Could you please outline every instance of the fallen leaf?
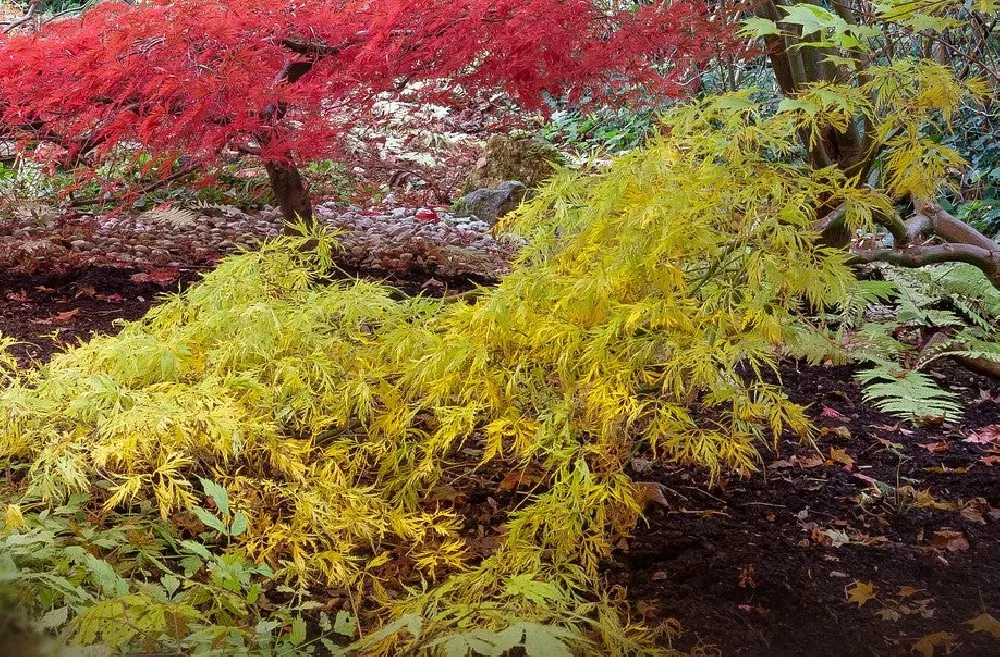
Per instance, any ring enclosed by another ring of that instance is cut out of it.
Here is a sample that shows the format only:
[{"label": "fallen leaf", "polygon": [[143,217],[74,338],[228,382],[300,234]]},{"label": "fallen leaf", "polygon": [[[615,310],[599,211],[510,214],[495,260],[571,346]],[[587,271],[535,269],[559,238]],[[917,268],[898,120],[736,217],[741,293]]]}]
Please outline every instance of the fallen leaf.
[{"label": "fallen leaf", "polygon": [[964,534],[960,531],[949,529],[943,529],[935,532],[931,542],[931,547],[938,549],[944,549],[948,551],[963,551],[969,549],[969,544]]},{"label": "fallen leaf", "polygon": [[971,631],[984,633],[988,634],[994,638],[1000,638],[1000,622],[991,615],[987,613],[983,613],[964,623],[971,626]]},{"label": "fallen leaf", "polygon": [[843,465],[847,470],[851,470],[855,462],[853,458],[849,456],[845,449],[830,448],[830,462]]},{"label": "fallen leaf", "polygon": [[810,468],[821,466],[825,463],[824,459],[817,457],[808,457],[800,458],[794,455],[785,460],[782,460],[771,463],[768,467],[770,469],[777,469],[793,467]]},{"label": "fallen leaf", "polygon": [[985,524],[985,520],[984,516],[991,511],[991,507],[985,498],[974,498],[962,504],[959,512],[961,516],[972,522],[979,524]]},{"label": "fallen leaf", "polygon": [[995,424],[982,427],[963,441],[978,444],[987,444],[996,442],[1000,442],[1000,424]]},{"label": "fallen leaf", "polygon": [[823,406],[821,416],[836,419],[842,419],[846,417],[834,408],[827,406]]},{"label": "fallen leaf", "polygon": [[899,451],[904,450],[905,446],[901,443],[894,442],[886,439],[876,437],[876,441],[883,445],[885,447]]},{"label": "fallen leaf", "polygon": [[912,646],[912,651],[917,653],[923,657],[934,657],[936,648],[943,648],[947,651],[954,647],[957,639],[956,635],[945,632],[939,632],[919,638]]},{"label": "fallen leaf", "polygon": [[913,587],[904,585],[899,587],[898,595],[903,598],[907,598],[911,597],[921,590]]},{"label": "fallen leaf", "polygon": [[820,430],[820,439],[831,435],[833,438],[846,439],[850,439],[852,435],[849,428],[845,426],[840,426],[836,427],[825,427]]},{"label": "fallen leaf", "polygon": [[845,533],[835,529],[818,530],[818,528],[812,530],[812,537],[813,541],[826,547],[838,548],[850,542],[849,536]]},{"label": "fallen leaf", "polygon": [[642,481],[638,482],[634,482],[634,486],[638,489],[636,495],[636,499],[644,509],[654,503],[664,507],[669,507],[669,504],[664,495],[664,486],[657,482]]},{"label": "fallen leaf", "polygon": [[980,462],[987,466],[991,467],[995,464],[1000,463],[1000,455],[988,455],[980,458]]},{"label": "fallen leaf", "polygon": [[934,614],[934,610],[929,608],[932,601],[931,599],[925,599],[906,604],[900,604],[897,610],[906,615],[919,615],[925,618],[931,618]]},{"label": "fallen leaf", "polygon": [[68,311],[58,313],[47,318],[43,318],[31,320],[31,324],[42,325],[65,324],[80,314],[79,308]]},{"label": "fallen leaf", "polygon": [[857,604],[859,608],[871,600],[875,598],[875,588],[871,582],[865,582],[857,581],[851,586],[845,588],[848,602]]},{"label": "fallen leaf", "polygon": [[876,616],[879,616],[882,621],[891,622],[895,622],[899,620],[902,616],[895,610],[887,607],[875,613]]},{"label": "fallen leaf", "polygon": [[969,471],[967,467],[960,467],[954,468],[942,465],[938,466],[921,468],[923,471],[935,474],[965,474]]},{"label": "fallen leaf", "polygon": [[928,451],[932,453],[938,453],[946,451],[949,449],[949,443],[942,441],[936,441],[938,442],[926,443],[921,443],[917,446]]},{"label": "fallen leaf", "polygon": [[904,486],[899,489],[899,493],[908,495],[918,507],[922,507],[931,508],[944,511],[959,511],[959,505],[957,502],[941,501],[934,498],[929,489],[917,490],[909,486]]},{"label": "fallen leaf", "polygon": [[507,491],[513,491],[522,487],[526,488],[532,486],[535,480],[531,475],[521,472],[514,472],[505,476],[498,486],[500,490]]},{"label": "fallen leaf", "polygon": [[93,286],[84,284],[86,285],[80,285],[76,294],[75,293],[75,298],[79,298],[82,296],[92,297],[95,296],[96,292],[95,288]]},{"label": "fallen leaf", "polygon": [[939,427],[943,425],[946,419],[944,415],[929,416],[915,415],[914,421],[918,426],[926,428],[927,427]]},{"label": "fallen leaf", "polygon": [[162,286],[168,285],[176,281],[179,276],[178,269],[169,268],[151,271],[147,273],[140,273],[130,276],[129,281],[136,283],[155,283]]}]

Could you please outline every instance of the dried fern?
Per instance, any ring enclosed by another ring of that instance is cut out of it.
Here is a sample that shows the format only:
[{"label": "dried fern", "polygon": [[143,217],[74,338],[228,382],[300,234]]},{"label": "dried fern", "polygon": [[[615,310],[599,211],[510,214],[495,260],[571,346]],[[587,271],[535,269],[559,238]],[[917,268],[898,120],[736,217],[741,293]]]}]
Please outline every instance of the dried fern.
[{"label": "dried fern", "polygon": [[180,230],[193,227],[198,225],[199,219],[198,215],[188,209],[170,207],[165,209],[156,208],[143,212],[139,218],[143,222],[164,224],[175,230]]}]

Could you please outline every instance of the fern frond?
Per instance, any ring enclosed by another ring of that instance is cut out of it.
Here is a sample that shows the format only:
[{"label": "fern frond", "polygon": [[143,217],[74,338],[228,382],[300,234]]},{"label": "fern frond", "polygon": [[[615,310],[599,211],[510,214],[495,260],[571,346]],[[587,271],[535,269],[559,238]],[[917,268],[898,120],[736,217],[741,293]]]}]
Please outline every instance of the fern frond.
[{"label": "fern frond", "polygon": [[955,392],[942,389],[930,376],[915,370],[898,370],[891,363],[860,371],[855,377],[864,386],[863,399],[884,412],[901,417],[911,419],[942,417],[949,420],[955,420],[961,417],[962,407]]}]

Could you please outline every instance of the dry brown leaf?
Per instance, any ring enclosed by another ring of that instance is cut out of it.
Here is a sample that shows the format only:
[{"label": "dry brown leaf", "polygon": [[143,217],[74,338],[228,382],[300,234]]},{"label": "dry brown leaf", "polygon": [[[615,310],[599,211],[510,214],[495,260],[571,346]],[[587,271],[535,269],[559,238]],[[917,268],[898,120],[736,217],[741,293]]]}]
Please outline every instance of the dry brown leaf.
[{"label": "dry brown leaf", "polygon": [[865,582],[857,581],[851,586],[845,588],[848,602],[857,604],[859,608],[871,600],[875,598],[875,586],[870,582]]},{"label": "dry brown leaf", "polygon": [[855,462],[853,458],[847,453],[845,449],[831,448],[830,451],[830,462],[843,465],[847,470],[851,470]]},{"label": "dry brown leaf", "polygon": [[991,615],[987,613],[983,613],[964,623],[971,626],[971,631],[988,634],[994,638],[1000,638],[1000,622]]},{"label": "dry brown leaf", "polygon": [[917,446],[932,453],[938,453],[947,451],[949,448],[949,442],[937,441],[930,443],[921,443]]},{"label": "dry brown leaf", "polygon": [[1000,424],[995,424],[982,427],[965,439],[965,442],[980,444],[1000,443]]},{"label": "dry brown leaf", "polygon": [[782,460],[771,463],[768,467],[770,469],[777,469],[794,467],[811,468],[824,465],[825,460],[818,457],[805,457],[801,458],[793,455],[786,460]]},{"label": "dry brown leaf", "polygon": [[840,426],[836,427],[825,427],[820,430],[820,438],[830,437],[840,439],[850,439],[852,435],[850,429],[845,426]]},{"label": "dry brown leaf", "polygon": [[957,639],[956,635],[945,632],[939,632],[919,638],[912,646],[912,651],[918,654],[922,657],[934,657],[936,648],[943,648],[947,653],[955,644]]},{"label": "dry brown leaf", "polygon": [[920,507],[926,507],[944,511],[957,511],[960,505],[956,502],[944,501],[935,500],[929,489],[919,490],[907,486],[900,488],[900,492],[906,492],[911,496],[915,504]]},{"label": "dry brown leaf", "polygon": [[507,491],[513,491],[519,488],[527,488],[536,483],[536,479],[527,473],[519,472],[513,472],[504,477],[498,486],[500,490]]},{"label": "dry brown leaf", "polygon": [[899,620],[902,616],[897,611],[891,608],[887,607],[875,613],[876,616],[879,616],[882,621],[891,622],[895,622]]},{"label": "dry brown leaf", "polygon": [[962,504],[959,512],[961,516],[972,522],[979,524],[985,524],[985,515],[991,511],[991,505],[983,498],[974,498]]},{"label": "dry brown leaf", "polygon": [[850,538],[847,534],[836,529],[829,529],[821,530],[815,527],[811,533],[812,540],[818,544],[827,547],[838,548],[845,544],[850,543]]},{"label": "dry brown leaf", "polygon": [[966,474],[969,468],[965,467],[960,467],[954,468],[942,465],[938,466],[921,468],[923,471],[935,474]]},{"label": "dry brown leaf", "polygon": [[905,446],[901,443],[895,442],[885,439],[876,437],[876,441],[885,447],[899,451],[904,450]]},{"label": "dry brown leaf", "polygon": [[953,552],[956,551],[963,551],[969,549],[969,544],[967,539],[961,531],[946,528],[935,532],[931,541],[931,546],[936,549],[942,549]]},{"label": "dry brown leaf", "polygon": [[911,597],[922,590],[913,587],[904,585],[899,587],[898,595],[903,598],[907,598]]},{"label": "dry brown leaf", "polygon": [[49,317],[31,320],[31,324],[42,325],[64,324],[68,322],[80,314],[79,308],[55,314]]},{"label": "dry brown leaf", "polygon": [[989,467],[991,467],[995,464],[1000,463],[1000,455],[988,455],[980,458],[980,462]]},{"label": "dry brown leaf", "polygon": [[658,482],[644,481],[640,481],[633,484],[637,489],[636,494],[636,499],[644,509],[654,503],[664,507],[669,507],[669,504],[664,495],[664,486]]}]

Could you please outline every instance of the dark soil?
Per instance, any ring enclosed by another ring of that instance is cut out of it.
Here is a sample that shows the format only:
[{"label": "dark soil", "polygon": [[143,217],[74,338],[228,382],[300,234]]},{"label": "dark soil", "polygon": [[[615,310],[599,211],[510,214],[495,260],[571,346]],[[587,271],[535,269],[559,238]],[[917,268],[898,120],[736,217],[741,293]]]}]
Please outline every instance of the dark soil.
[{"label": "dark soil", "polygon": [[159,295],[179,289],[199,276],[195,270],[180,270],[168,280],[161,282],[139,282],[146,273],[135,269],[106,267],[61,271],[55,270],[48,273],[13,273],[0,268],[0,333],[20,341],[11,351],[26,362],[30,360],[46,361],[56,350],[87,339],[96,333],[115,332],[115,319],[139,319]]},{"label": "dark soil", "polygon": [[[879,413],[863,403],[849,367],[798,368],[791,362],[781,368],[786,390],[793,400],[806,405],[820,430],[814,447],[791,440],[783,441],[774,454],[765,454],[762,472],[745,479],[733,477],[708,488],[704,473],[637,459],[635,479],[662,483],[667,504],[648,509],[648,523],[620,546],[607,570],[611,583],[626,586],[634,614],[653,627],[677,618],[685,632],[672,644],[680,649],[708,648],[726,655],[916,655],[936,641],[935,655],[999,655],[1000,637],[974,632],[967,622],[985,612],[1000,620],[1000,463],[997,447],[963,441],[980,428],[1000,423],[1000,385],[951,365],[937,374],[950,386],[961,390],[968,411],[962,425],[914,426]],[[26,361],[45,361],[60,347],[99,332],[113,332],[115,318],[138,319],[161,292],[180,289],[199,276],[196,270],[180,271],[172,281],[146,282],[131,269],[95,268],[72,272],[26,275],[0,272],[0,332],[23,341],[14,351]],[[469,289],[474,281],[397,281],[406,292],[440,294]],[[859,584],[872,586],[873,597],[859,606],[847,594]],[[496,524],[496,506],[482,522]],[[485,500],[467,499],[466,504],[486,507]],[[488,554],[491,538],[487,534],[481,547]]]},{"label": "dark soil", "polygon": [[[794,441],[783,442],[760,473],[746,479],[730,479],[710,490],[692,470],[653,465],[653,472],[634,477],[662,483],[669,506],[650,509],[647,526],[639,529],[610,570],[612,580],[627,587],[637,614],[653,624],[664,618],[677,618],[689,633],[679,643],[688,648],[698,639],[728,655],[906,655],[938,640],[935,655],[1000,655],[1000,638],[974,632],[967,622],[985,612],[1000,617],[1000,461],[989,467],[990,446],[963,442],[975,429],[1000,422],[1000,385],[952,366],[941,373],[952,388],[962,388],[967,407],[964,425],[919,428],[882,414],[863,404],[850,367],[801,368],[788,364],[782,369],[786,391],[794,401],[810,405],[810,414],[821,431],[814,449]],[[860,606],[848,600],[848,590],[860,583],[873,585],[874,597]],[[844,450],[854,463],[850,467],[830,460],[831,449]],[[913,492],[928,490],[931,497],[913,500]],[[871,480],[886,484],[881,495]],[[931,500],[949,508],[927,506]],[[934,452],[920,446],[937,444]]]}]

